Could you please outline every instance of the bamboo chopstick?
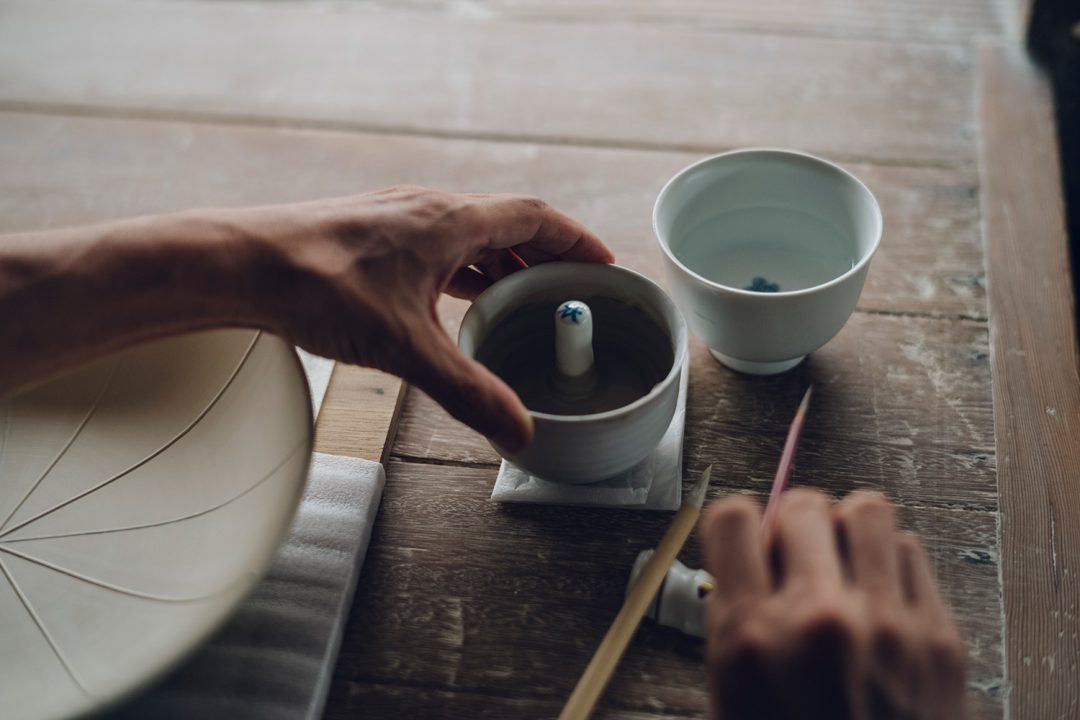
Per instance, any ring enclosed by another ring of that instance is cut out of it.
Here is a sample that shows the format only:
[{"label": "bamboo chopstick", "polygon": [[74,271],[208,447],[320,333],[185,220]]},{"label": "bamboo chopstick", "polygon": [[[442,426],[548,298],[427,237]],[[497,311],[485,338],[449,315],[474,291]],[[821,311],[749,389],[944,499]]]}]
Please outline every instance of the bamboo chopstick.
[{"label": "bamboo chopstick", "polygon": [[596,703],[606,687],[615,668],[621,659],[645,612],[657,593],[667,573],[697,522],[708,486],[712,468],[710,464],[687,495],[663,538],[631,590],[623,605],[560,714],[560,720],[583,720],[589,717]]},{"label": "bamboo chopstick", "polygon": [[[583,720],[589,717],[610,679],[648,607],[659,590],[664,578],[699,518],[712,469],[711,464],[705,471],[688,494],[657,549],[647,563],[559,716],[559,720]],[[778,499],[785,489],[794,465],[795,454],[804,424],[813,387],[809,386],[804,395],[789,429],[762,522],[763,530],[767,530],[776,514]]]}]

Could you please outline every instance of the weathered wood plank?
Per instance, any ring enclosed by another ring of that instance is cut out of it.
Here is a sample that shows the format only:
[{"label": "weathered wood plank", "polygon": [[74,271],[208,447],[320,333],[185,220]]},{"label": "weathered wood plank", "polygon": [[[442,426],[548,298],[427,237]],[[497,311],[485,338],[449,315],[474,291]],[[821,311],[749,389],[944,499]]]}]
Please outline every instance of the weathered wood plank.
[{"label": "weathered wood plank", "polygon": [[[510,698],[488,693],[450,691],[442,689],[380,683],[350,682],[334,688],[324,720],[367,718],[408,718],[437,717],[443,720],[505,720],[509,718],[557,718],[564,701],[548,698]],[[656,713],[610,709],[603,700],[591,717],[615,720],[655,720]],[[690,713],[689,717],[701,717],[704,713]]]},{"label": "weathered wood plank", "polygon": [[943,165],[973,163],[972,54],[963,46],[909,45],[788,36],[747,36],[643,26],[524,22],[369,13],[338,5],[185,2],[149,3],[9,1],[0,12],[0,100],[74,108],[92,106],[275,122],[309,121],[433,134],[457,134],[703,150],[752,145],[792,146],[841,158]]},{"label": "weathered wood plank", "polygon": [[[327,720],[353,720],[357,717],[370,718],[399,718],[430,717],[434,711],[443,720],[502,720],[519,717],[557,717],[565,700],[510,698],[488,693],[466,692],[392,684],[360,682],[350,682],[334,688],[326,716]],[[604,698],[593,714],[592,718],[612,720],[656,720],[658,713],[617,709],[611,708],[612,701]],[[970,720],[989,720],[1001,717],[1001,701],[979,696],[974,698],[968,708]],[[683,717],[706,718],[707,714],[704,708],[679,714],[668,707],[660,717]]]},{"label": "weathered wood plank", "polygon": [[377,11],[400,11],[404,9],[441,14],[575,22],[634,22],[728,32],[758,32],[817,35],[898,41],[967,43],[981,36],[996,36],[1002,33],[1001,3],[972,0],[918,0],[910,2],[843,2],[836,0],[760,0],[752,3],[741,0],[628,0],[484,0],[463,5],[452,0],[354,0],[355,5]]},{"label": "weathered wood plank", "polygon": [[[651,230],[651,210],[656,195],[669,177],[698,156],[690,154],[576,148],[379,135],[0,113],[0,224],[6,229],[87,222],[136,213],[160,212],[195,206],[282,202],[355,192],[406,182],[457,190],[514,192],[539,195],[594,229],[615,249],[620,264],[654,275],[661,259]],[[975,180],[972,171],[850,165],[878,196],[885,219],[885,234],[860,303],[861,309],[952,316],[986,316]]]},{"label": "weathered wood plank", "polygon": [[998,455],[998,481],[1002,518],[1002,567],[1011,710],[1014,717],[1071,717],[1080,712],[1080,686],[1076,681],[1080,656],[1080,464],[1080,387],[1071,283],[1051,97],[1044,79],[1020,53],[986,47],[980,54],[981,165],[984,189],[984,226],[992,316],[991,351]]},{"label": "weathered wood plank", "polygon": [[[816,391],[800,452],[796,481],[842,492],[861,487],[879,489],[902,503],[996,508],[995,462],[987,330],[982,323],[856,313],[836,338],[793,372],[764,379],[741,375],[722,368],[696,339],[692,344],[685,455],[687,473],[696,473],[715,461],[721,476],[735,487],[761,490],[770,484],[790,419],[807,384],[813,382]],[[393,452],[403,458],[497,465],[499,458],[482,438],[449,417],[420,391],[411,391]]]},{"label": "weathered wood plank", "polygon": [[[380,517],[366,560],[336,676],[338,685],[360,682],[397,683],[449,690],[478,690],[514,698],[564,699],[620,605],[628,571],[639,551],[658,542],[670,519],[670,514],[546,506],[500,506],[487,499],[496,470],[391,461]],[[1001,684],[1000,609],[998,594],[995,515],[989,512],[901,508],[900,524],[925,536],[945,594],[969,643],[974,694],[993,706]],[[612,707],[661,713],[704,710],[705,704],[700,643],[663,628],[645,627],[624,660],[607,696]],[[694,567],[700,563],[696,539],[684,551],[683,560]],[[731,490],[720,478],[714,482],[713,495]]]},{"label": "weathered wood plank", "polygon": [[337,363],[316,426],[315,451],[355,457],[386,463],[402,413],[406,387],[399,378],[373,369]]}]

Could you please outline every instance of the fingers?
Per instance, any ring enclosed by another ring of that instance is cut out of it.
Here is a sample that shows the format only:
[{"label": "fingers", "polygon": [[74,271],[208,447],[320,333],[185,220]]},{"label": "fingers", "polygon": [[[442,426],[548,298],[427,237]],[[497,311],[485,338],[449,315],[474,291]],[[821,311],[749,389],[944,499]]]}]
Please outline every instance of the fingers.
[{"label": "fingers", "polygon": [[458,269],[451,277],[445,289],[446,293],[454,297],[469,300],[473,300],[492,284],[492,280],[477,270],[468,267]]},{"label": "fingers", "polygon": [[903,598],[911,605],[928,614],[933,622],[944,622],[948,620],[948,613],[938,592],[929,557],[918,537],[910,533],[901,533],[897,542],[898,552],[898,573],[900,578]]},{"label": "fingers", "polygon": [[920,672],[920,694],[926,707],[936,710],[927,716],[940,719],[966,717],[964,710],[967,666],[967,654],[957,629],[938,591],[931,566],[931,561],[919,539],[911,533],[899,533],[897,542],[899,570],[904,597],[912,611],[912,616],[922,633]]},{"label": "fingers", "polygon": [[704,546],[705,568],[716,579],[716,595],[721,601],[732,602],[738,598],[747,596],[760,597],[768,592],[769,582],[761,533],[761,513],[757,504],[744,497],[730,497],[712,504],[702,518],[699,529]]},{"label": "fingers", "polygon": [[780,585],[794,581],[811,584],[839,584],[842,578],[842,570],[832,515],[831,500],[821,492],[807,489],[793,489],[782,496],[772,539],[779,558]]},{"label": "fingers", "polygon": [[555,210],[546,203],[535,198],[511,195],[481,195],[475,197],[488,231],[490,248],[531,247],[556,258],[573,261],[611,263],[615,257],[599,238],[578,222]]},{"label": "fingers", "polygon": [[[713,709],[727,710],[724,716],[757,717],[802,714],[824,717],[963,717],[965,649],[939,597],[925,550],[914,536],[897,532],[892,508],[880,494],[855,493],[837,505],[814,490],[795,489],[782,496],[770,538],[779,559],[780,583],[769,585],[767,554],[762,547],[761,516],[756,505],[739,497],[711,505],[700,524],[707,568],[717,580],[707,606],[708,656]],[[743,715],[736,710],[762,698],[779,698],[785,707]],[[885,592],[907,599],[907,604],[880,601]],[[845,561],[850,571],[850,581],[844,576]]]},{"label": "fingers", "polygon": [[480,363],[466,357],[439,327],[433,324],[426,336],[414,339],[418,350],[417,367],[411,380],[459,420],[485,435],[510,452],[519,452],[531,442],[533,430],[532,420],[526,409],[512,389]]},{"label": "fingers", "polygon": [[852,580],[872,596],[900,601],[901,597],[899,570],[899,557],[896,551],[897,539],[893,509],[889,502],[879,493],[856,492],[841,501],[836,510],[836,521],[847,551],[847,565]]}]

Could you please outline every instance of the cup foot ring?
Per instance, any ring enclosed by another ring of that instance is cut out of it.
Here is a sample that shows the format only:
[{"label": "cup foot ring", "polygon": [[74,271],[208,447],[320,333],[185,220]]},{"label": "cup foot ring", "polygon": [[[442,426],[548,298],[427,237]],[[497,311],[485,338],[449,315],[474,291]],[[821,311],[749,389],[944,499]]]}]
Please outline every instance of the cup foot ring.
[{"label": "cup foot ring", "polygon": [[797,366],[805,359],[806,355],[800,356],[792,359],[775,362],[759,362],[743,360],[731,357],[710,349],[710,353],[722,364],[730,369],[741,373],[753,375],[772,375],[785,372]]}]

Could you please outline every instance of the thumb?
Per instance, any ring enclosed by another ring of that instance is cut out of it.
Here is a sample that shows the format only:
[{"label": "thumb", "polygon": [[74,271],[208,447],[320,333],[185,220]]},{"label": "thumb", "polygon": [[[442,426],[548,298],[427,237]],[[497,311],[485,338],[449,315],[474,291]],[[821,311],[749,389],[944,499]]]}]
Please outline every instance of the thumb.
[{"label": "thumb", "polygon": [[421,342],[419,364],[414,382],[453,416],[489,438],[510,452],[522,451],[532,441],[533,422],[525,407],[514,391],[503,381],[480,363],[465,356],[440,327],[435,327]]}]

